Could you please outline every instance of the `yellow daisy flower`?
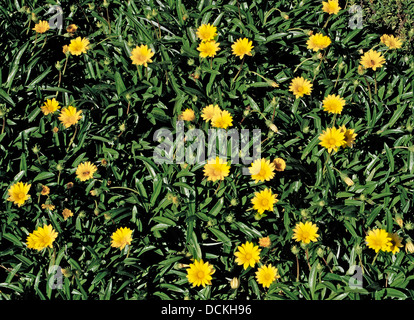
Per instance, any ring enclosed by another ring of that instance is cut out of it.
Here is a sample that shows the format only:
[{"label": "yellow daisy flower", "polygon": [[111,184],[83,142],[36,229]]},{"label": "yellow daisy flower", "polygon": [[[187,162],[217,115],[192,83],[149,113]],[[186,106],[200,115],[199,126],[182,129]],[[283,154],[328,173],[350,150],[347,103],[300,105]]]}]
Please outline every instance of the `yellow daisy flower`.
[{"label": "yellow daisy flower", "polygon": [[246,241],[246,243],[241,245],[242,246],[238,246],[238,251],[233,254],[236,256],[236,260],[235,260],[238,265],[243,265],[243,268],[246,269],[250,266],[250,267],[254,267],[255,264],[259,262],[260,258],[260,254],[261,250],[258,246],[254,246],[253,243]]},{"label": "yellow daisy flower", "polygon": [[399,252],[401,250],[398,248],[403,247],[402,242],[402,238],[396,233],[390,233],[388,234],[391,239],[390,241],[391,243],[390,247],[386,250],[393,253],[391,254],[395,254]]},{"label": "yellow daisy flower", "polygon": [[257,210],[258,214],[263,214],[265,210],[266,211],[273,211],[273,206],[278,202],[278,198],[276,200],[277,194],[272,194],[272,191],[268,188],[265,189],[259,192],[255,192],[254,197],[251,201],[253,205],[253,209]]},{"label": "yellow daisy flower", "polygon": [[316,33],[318,34],[311,35],[308,41],[307,42],[307,47],[308,49],[312,49],[314,51],[318,51],[327,47],[331,44],[331,42],[330,38],[320,33]]},{"label": "yellow daisy flower", "polygon": [[47,99],[43,106],[41,106],[41,111],[46,115],[53,113],[59,109],[60,109],[60,107],[58,101],[57,102],[55,98],[51,99]]},{"label": "yellow daisy flower", "polygon": [[296,98],[297,99],[304,96],[305,94],[307,95],[311,95],[312,85],[309,80],[305,79],[302,77],[297,77],[293,79],[289,88],[289,91],[292,91]]},{"label": "yellow daisy flower", "polygon": [[143,45],[141,44],[140,46],[136,46],[132,51],[130,57],[132,61],[132,64],[138,65],[142,65],[147,68],[148,64],[148,63],[152,63],[152,59],[151,59],[154,55],[155,54],[147,45]]},{"label": "yellow daisy flower", "polygon": [[112,237],[111,247],[119,248],[120,250],[124,249],[126,245],[131,245],[132,237],[132,230],[126,227],[123,227],[119,228],[112,234],[111,239]]},{"label": "yellow daisy flower", "polygon": [[215,160],[208,160],[204,167],[204,175],[207,176],[207,180],[209,181],[213,181],[222,180],[229,175],[230,167],[225,160],[223,160],[218,157],[217,156]]},{"label": "yellow daisy flower", "polygon": [[344,133],[339,129],[334,128],[326,128],[328,129],[321,134],[320,133],[319,140],[322,140],[319,144],[323,147],[327,148],[329,153],[333,151],[331,150],[337,151],[339,147],[343,145],[345,137]]},{"label": "yellow daisy flower", "polygon": [[286,167],[286,163],[284,159],[280,158],[277,158],[273,160],[273,164],[275,168],[275,170],[280,172],[284,171]]},{"label": "yellow daisy flower", "polygon": [[232,122],[233,120],[232,116],[228,111],[224,110],[221,111],[216,113],[211,120],[211,123],[213,127],[217,128],[221,128],[226,129],[230,126],[232,126]]},{"label": "yellow daisy flower", "polygon": [[338,95],[328,95],[328,96],[324,98],[322,108],[323,106],[324,110],[330,113],[342,114],[341,113],[346,103],[344,99]]},{"label": "yellow daisy flower", "polygon": [[343,148],[348,147],[352,148],[354,143],[355,143],[355,138],[357,135],[358,134],[354,133],[354,129],[346,129],[345,125],[344,125],[340,127],[340,131],[344,133],[344,142],[342,146]]},{"label": "yellow daisy flower", "polygon": [[69,33],[75,33],[77,31],[78,27],[76,24],[71,24],[67,27],[66,31]]},{"label": "yellow daisy flower", "polygon": [[69,51],[69,46],[68,45],[64,45],[63,47],[62,45],[62,52],[66,55]]},{"label": "yellow daisy flower", "polygon": [[209,40],[211,41],[207,41],[201,42],[197,50],[200,51],[200,57],[204,58],[209,57],[214,57],[220,49],[219,47],[220,43],[218,43],[214,40]]},{"label": "yellow daisy flower", "polygon": [[44,21],[40,20],[35,26],[32,30],[36,31],[38,33],[44,33],[50,29],[49,23],[46,21]]},{"label": "yellow daisy flower", "polygon": [[58,234],[53,228],[52,225],[47,225],[43,227],[38,227],[34,232],[29,234],[26,241],[27,247],[30,249],[34,249],[39,251],[45,248],[50,247],[48,248],[53,248],[53,243],[56,238]]},{"label": "yellow daisy flower", "polygon": [[78,56],[82,54],[82,53],[86,53],[89,48],[89,44],[90,44],[89,40],[85,38],[77,37],[76,39],[72,39],[68,47],[69,52],[73,55],[77,55]]},{"label": "yellow daisy flower", "polygon": [[45,203],[41,205],[41,208],[47,210],[53,211],[55,208],[55,207],[52,203],[48,202],[49,203]]},{"label": "yellow daisy flower", "polygon": [[395,37],[392,35],[387,35],[385,34],[380,37],[380,39],[381,43],[385,44],[389,49],[397,49],[401,48],[403,43],[399,37]]},{"label": "yellow daisy flower", "polygon": [[233,43],[231,47],[232,49],[232,53],[237,56],[241,59],[246,55],[251,56],[251,51],[254,47],[252,44],[252,43],[253,42],[246,38],[239,38],[238,40]]},{"label": "yellow daisy flower", "polygon": [[50,194],[50,188],[48,186],[42,185],[41,195],[45,196]]},{"label": "yellow daisy flower", "polygon": [[65,208],[62,212],[62,214],[64,218],[64,220],[67,220],[68,218],[73,216],[73,212],[69,209]]},{"label": "yellow daisy flower", "polygon": [[384,63],[385,63],[385,59],[382,55],[382,53],[376,51],[371,49],[362,56],[360,62],[361,65],[366,68],[371,68],[375,71],[377,68],[381,68]]},{"label": "yellow daisy flower", "polygon": [[275,168],[274,164],[269,161],[269,160],[262,158],[263,159],[258,159],[253,162],[249,168],[249,171],[251,175],[251,177],[256,183],[260,181],[268,181],[273,178],[275,174],[274,172]]},{"label": "yellow daisy flower", "polygon": [[66,128],[68,128],[72,125],[74,125],[83,117],[80,115],[82,112],[82,110],[77,111],[77,110],[74,106],[69,106],[62,109],[61,114],[58,119],[59,119]]},{"label": "yellow daisy flower", "polygon": [[280,278],[280,276],[278,273],[278,269],[270,264],[266,265],[268,266],[261,266],[255,274],[256,274],[256,278],[258,283],[263,285],[264,288],[269,288],[270,286],[276,279]]},{"label": "yellow daisy flower", "polygon": [[264,237],[263,237],[259,239],[259,246],[263,247],[265,248],[270,247],[271,243],[270,237],[268,236]]},{"label": "yellow daisy flower", "polygon": [[209,41],[214,39],[214,38],[217,34],[217,28],[209,23],[210,24],[202,24],[198,29],[196,33],[199,39],[200,39],[203,41]]},{"label": "yellow daisy flower", "polygon": [[218,105],[213,105],[211,104],[202,109],[202,113],[201,115],[202,119],[208,122],[209,121],[213,119],[213,118],[216,114],[220,114],[221,110]]},{"label": "yellow daisy flower", "polygon": [[391,240],[392,242],[392,239],[389,235],[387,231],[383,229],[375,229],[369,231],[367,236],[365,238],[366,243],[368,247],[369,248],[373,249],[377,254],[380,250],[385,251],[389,251],[389,250],[392,245]]},{"label": "yellow daisy flower", "polygon": [[185,111],[184,110],[180,116],[181,119],[187,121],[191,121],[195,120],[195,114],[193,110],[187,108]]},{"label": "yellow daisy flower", "polygon": [[190,264],[188,269],[187,270],[187,276],[186,276],[188,280],[193,286],[193,287],[211,285],[212,275],[215,271],[212,265],[211,266],[208,262],[204,262],[201,258],[200,260],[195,259],[194,263]]},{"label": "yellow daisy flower", "polygon": [[87,161],[87,162],[82,163],[77,166],[76,174],[78,179],[82,182],[93,178],[93,174],[97,171],[97,167],[93,164],[91,162]]},{"label": "yellow daisy flower", "polygon": [[28,193],[30,189],[31,185],[31,184],[24,183],[20,182],[18,182],[14,184],[9,188],[8,193],[9,196],[7,200],[12,202],[20,207],[31,197]]},{"label": "yellow daisy flower", "polygon": [[323,7],[322,10],[327,13],[330,14],[338,14],[341,8],[339,5],[338,0],[329,0],[326,2],[322,2]]},{"label": "yellow daisy flower", "polygon": [[293,239],[297,241],[297,242],[301,241],[306,244],[310,243],[311,241],[315,242],[319,236],[317,233],[318,229],[318,227],[314,224],[308,221],[305,224],[301,222],[297,224],[293,230],[294,232]]}]

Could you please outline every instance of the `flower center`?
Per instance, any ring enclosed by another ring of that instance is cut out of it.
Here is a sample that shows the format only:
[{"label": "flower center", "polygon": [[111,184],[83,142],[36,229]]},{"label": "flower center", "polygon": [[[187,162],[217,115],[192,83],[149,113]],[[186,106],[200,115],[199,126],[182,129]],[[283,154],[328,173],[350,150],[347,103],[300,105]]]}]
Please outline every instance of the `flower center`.
[{"label": "flower center", "polygon": [[220,176],[221,174],[221,170],[217,168],[216,167],[213,171],[213,174],[216,176]]},{"label": "flower center", "polygon": [[305,231],[303,231],[302,234],[302,238],[307,239],[308,239],[310,235],[309,236],[309,232]]},{"label": "flower center", "polygon": [[250,260],[252,257],[253,256],[249,253],[246,253],[245,258],[246,260]]},{"label": "flower center", "polygon": [[205,277],[205,273],[203,271],[199,271],[197,274],[197,276],[199,279],[203,279]]},{"label": "flower center", "polygon": [[305,91],[304,90],[303,86],[298,86],[297,89],[297,91],[301,93],[301,92]]},{"label": "flower center", "polygon": [[84,171],[83,174],[83,176],[89,176],[90,172],[91,171]]},{"label": "flower center", "polygon": [[330,138],[328,141],[329,144],[331,145],[335,145],[336,144],[336,140],[334,138]]},{"label": "flower center", "polygon": [[22,192],[18,194],[18,198],[20,199],[24,199],[25,195],[26,194]]},{"label": "flower center", "polygon": [[267,199],[262,199],[261,204],[262,202],[262,206],[268,206],[269,202],[269,200]]}]

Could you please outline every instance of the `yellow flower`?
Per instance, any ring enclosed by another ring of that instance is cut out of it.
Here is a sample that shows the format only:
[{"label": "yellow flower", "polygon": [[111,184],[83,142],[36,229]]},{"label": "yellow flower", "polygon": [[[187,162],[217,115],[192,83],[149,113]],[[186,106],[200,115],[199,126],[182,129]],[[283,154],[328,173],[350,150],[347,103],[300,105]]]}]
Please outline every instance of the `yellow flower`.
[{"label": "yellow flower", "polygon": [[74,24],[70,24],[67,28],[66,31],[69,33],[75,33],[77,31],[78,27],[78,26]]},{"label": "yellow flower", "polygon": [[341,8],[339,5],[338,0],[329,0],[326,2],[322,2],[323,6],[322,10],[327,13],[330,14],[338,14],[338,13]]},{"label": "yellow flower", "polygon": [[367,52],[361,57],[360,64],[362,65],[366,68],[372,68],[375,72],[376,68],[381,68],[384,63],[385,63],[385,59],[382,55],[381,53],[371,49]]},{"label": "yellow flower", "polygon": [[247,270],[248,266],[253,267],[260,259],[260,255],[259,257],[261,250],[258,246],[254,246],[253,243],[246,241],[246,243],[241,245],[242,246],[238,246],[238,251],[233,254],[237,257],[235,261],[239,265],[243,265],[243,268]]},{"label": "yellow flower", "polygon": [[344,99],[338,95],[329,95],[323,99],[323,105],[324,111],[331,113],[341,114],[343,108],[345,104],[346,103]]},{"label": "yellow flower", "polygon": [[211,41],[207,41],[201,42],[197,50],[200,51],[200,56],[203,58],[210,57],[214,57],[220,49],[219,46],[220,43],[218,43],[214,40],[209,40]]},{"label": "yellow flower", "polygon": [[273,178],[275,174],[274,172],[275,168],[274,164],[270,162],[270,161],[263,158],[262,159],[258,159],[253,162],[249,168],[249,171],[251,175],[251,177],[256,183],[260,181],[268,181]]},{"label": "yellow flower", "polygon": [[50,191],[50,188],[48,186],[42,185],[41,195],[49,195]]},{"label": "yellow flower", "polygon": [[268,236],[264,237],[263,237],[259,239],[259,246],[266,248],[266,247],[270,247],[271,243],[270,237]]},{"label": "yellow flower", "polygon": [[38,33],[44,33],[50,29],[49,23],[46,21],[44,21],[40,20],[35,26],[32,30],[36,31]]},{"label": "yellow flower", "polygon": [[132,237],[132,230],[126,227],[124,227],[119,228],[112,234],[111,239],[112,237],[111,247],[120,248],[120,250],[124,249],[126,245],[131,245]]},{"label": "yellow flower", "polygon": [[55,208],[55,206],[51,203],[46,203],[41,205],[42,209],[53,211]]},{"label": "yellow flower", "polygon": [[255,192],[254,194],[255,196],[251,201],[253,205],[253,209],[257,210],[258,214],[263,214],[265,210],[269,211],[273,211],[273,205],[277,203],[279,199],[276,199],[277,195],[278,194],[272,194],[271,190],[267,188],[259,192]]},{"label": "yellow flower", "polygon": [[53,113],[59,109],[60,109],[60,107],[58,101],[57,102],[55,98],[51,99],[47,99],[43,106],[41,106],[41,110],[44,114],[45,115],[49,115],[47,114]]},{"label": "yellow flower", "polygon": [[213,181],[222,180],[229,175],[230,167],[225,160],[223,160],[218,157],[217,156],[215,160],[208,160],[204,167],[204,175],[207,176],[207,180],[209,181]]},{"label": "yellow flower", "polygon": [[402,242],[402,238],[396,233],[389,233],[388,236],[392,239],[390,240],[391,244],[388,248],[387,251],[391,252],[394,254],[399,252],[401,250],[398,248],[403,247]]},{"label": "yellow flower", "polygon": [[132,50],[130,58],[131,58],[132,62],[132,64],[138,65],[142,65],[147,68],[148,64],[148,63],[152,63],[152,59],[150,59],[154,56],[154,52],[146,45],[142,45],[142,43],[139,47],[137,46]]},{"label": "yellow flower", "polygon": [[217,28],[209,23],[210,24],[202,24],[198,29],[196,33],[199,39],[200,39],[203,41],[209,41],[214,39],[214,38],[217,34]]},{"label": "yellow flower", "polygon": [[93,178],[93,174],[97,171],[97,167],[93,164],[91,162],[87,161],[87,162],[82,163],[77,166],[76,174],[78,179],[82,182]]},{"label": "yellow flower", "polygon": [[307,47],[308,49],[312,49],[314,51],[319,51],[320,49],[324,49],[330,45],[332,43],[331,42],[330,38],[320,33],[316,33],[318,34],[313,35],[312,34],[307,42]]},{"label": "yellow flower", "polygon": [[82,53],[86,53],[89,48],[88,45],[90,44],[89,40],[85,38],[77,37],[76,39],[72,39],[68,47],[69,52],[73,55],[81,55]]},{"label": "yellow flower", "polygon": [[377,254],[380,250],[385,251],[390,251],[391,243],[392,239],[389,235],[387,231],[383,229],[373,229],[375,230],[370,230],[365,238],[366,243],[369,248],[373,249]]},{"label": "yellow flower", "polygon": [[181,117],[182,120],[189,121],[193,121],[195,118],[195,114],[193,110],[187,108],[186,110],[182,112]]},{"label": "yellow flower", "polygon": [[251,50],[255,47],[252,45],[252,41],[248,41],[250,40],[246,38],[240,38],[232,44],[231,49],[232,47],[232,53],[237,56],[241,59],[246,55],[251,56]]},{"label": "yellow flower", "polygon": [[280,158],[277,158],[273,160],[273,165],[275,166],[275,170],[280,172],[284,171],[286,167],[286,163],[284,159]]},{"label": "yellow flower", "polygon": [[297,224],[293,230],[294,232],[293,239],[297,241],[301,241],[306,244],[310,243],[311,241],[315,242],[319,236],[317,233],[318,229],[318,227],[314,224],[308,221],[305,224],[301,222]]},{"label": "yellow flower", "polygon": [[305,79],[302,77],[297,77],[293,79],[289,88],[289,91],[292,91],[294,95],[295,95],[297,99],[305,95],[310,95],[312,89],[312,85],[309,80]]},{"label": "yellow flower", "polygon": [[66,55],[69,51],[69,46],[68,45],[64,45],[63,47],[62,45],[62,52]]},{"label": "yellow flower", "polygon": [[187,276],[186,276],[188,280],[193,286],[193,287],[200,286],[200,285],[204,287],[207,285],[211,285],[212,275],[215,271],[212,265],[211,265],[207,262],[203,263],[205,262],[201,259],[199,260],[195,259],[194,263],[190,264],[188,269],[187,270]]},{"label": "yellow flower", "polygon": [[337,151],[339,147],[343,145],[345,137],[344,133],[339,129],[334,128],[329,128],[321,134],[320,133],[319,140],[322,140],[319,144],[324,147],[327,148],[329,153],[333,151],[331,150]]},{"label": "yellow flower", "polygon": [[345,125],[344,125],[340,127],[340,131],[344,133],[344,141],[342,145],[343,148],[348,147],[352,148],[354,143],[355,143],[355,138],[357,135],[358,134],[354,133],[354,129],[346,129]]},{"label": "yellow flower", "polygon": [[83,117],[80,115],[82,112],[82,110],[77,111],[76,107],[71,106],[66,107],[62,109],[61,114],[58,119],[59,119],[66,128],[68,128],[72,125],[74,125]]},{"label": "yellow flower", "polygon": [[218,105],[213,105],[211,104],[202,109],[202,113],[201,115],[202,119],[208,122],[209,121],[213,119],[213,118],[216,114],[220,114],[221,110]]},{"label": "yellow flower", "polygon": [[67,220],[68,218],[73,216],[73,212],[69,209],[65,208],[62,212],[62,214],[64,218],[64,220]]},{"label": "yellow flower", "polygon": [[58,234],[53,228],[52,225],[47,225],[42,228],[43,227],[38,227],[34,232],[29,234],[26,241],[27,247],[31,249],[35,249],[39,251],[45,248],[50,247],[48,248],[53,248],[53,243],[56,238]]},{"label": "yellow flower", "polygon": [[227,128],[232,125],[233,118],[229,112],[225,110],[223,110],[221,111],[216,113],[211,120],[211,123],[213,127],[226,129]]},{"label": "yellow flower", "polygon": [[268,266],[261,266],[255,274],[256,274],[256,278],[258,283],[263,285],[264,288],[269,288],[270,286],[276,279],[280,278],[280,275],[278,275],[278,269],[270,264],[266,265]]},{"label": "yellow flower", "polygon": [[24,183],[24,184],[21,182],[17,182],[10,187],[8,191],[9,196],[7,200],[12,202],[20,207],[24,204],[24,202],[30,198],[30,196],[28,193],[31,186],[31,184]]},{"label": "yellow flower", "polygon": [[380,39],[381,43],[385,44],[389,49],[397,49],[401,48],[402,44],[402,43],[401,39],[392,35],[388,35],[384,34],[384,35],[380,37]]}]

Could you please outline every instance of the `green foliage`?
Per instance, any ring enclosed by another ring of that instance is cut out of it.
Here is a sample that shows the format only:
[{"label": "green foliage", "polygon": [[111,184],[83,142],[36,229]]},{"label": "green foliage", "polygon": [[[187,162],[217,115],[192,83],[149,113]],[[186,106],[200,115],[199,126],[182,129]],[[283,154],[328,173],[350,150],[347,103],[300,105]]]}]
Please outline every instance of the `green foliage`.
[{"label": "green foliage", "polygon": [[[412,9],[407,1],[390,1],[402,10],[396,21],[382,9],[360,29],[351,30],[348,26],[350,15],[342,2],[340,14],[330,16],[322,11],[321,1],[237,1],[183,0],[87,1],[63,2],[64,28],[37,34],[32,29],[37,20],[49,20],[47,11],[52,2],[15,0],[0,8],[0,31],[5,34],[0,45],[0,153],[0,184],[3,202],[0,212],[0,299],[118,300],[123,299],[298,299],[349,300],[412,299],[414,295],[412,270],[414,257],[402,247],[396,254],[380,251],[378,255],[363,240],[371,228],[382,228],[400,235],[404,246],[413,238],[414,164],[413,134],[414,118],[414,71],[412,51]],[[166,128],[175,134],[177,119],[186,108],[194,110],[197,118],[184,129],[197,128],[207,133],[208,126],[201,118],[201,109],[215,103],[233,115],[233,129],[261,129],[261,155],[267,159],[284,158],[288,166],[271,180],[255,184],[248,175],[242,175],[243,163],[231,164],[230,175],[220,183],[207,181],[203,174],[203,164],[156,164],[152,153],[159,143],[152,138],[157,129]],[[234,253],[238,245],[270,236],[272,246],[261,251],[261,263],[276,265],[281,277],[266,290],[255,279],[256,268],[244,269],[235,263]],[[342,148],[330,155],[319,144],[318,135],[334,122],[356,130],[356,145],[352,148]],[[212,59],[200,59],[196,30],[204,22],[216,25],[221,51]],[[63,107],[71,105],[82,111],[83,119],[75,126],[65,129],[58,119],[58,113],[44,116],[40,109],[46,100],[55,97]],[[192,260],[201,258],[215,267],[211,286],[193,288],[187,281],[186,267]],[[52,247],[39,251],[27,248],[26,237],[43,224],[51,224],[59,234]],[[254,192],[270,187],[280,200],[264,218],[256,219],[250,205]],[[300,220],[318,224],[320,237],[317,242],[302,246],[292,240],[293,229]],[[72,23],[79,27],[74,35],[89,38],[90,50],[79,56],[63,54],[62,48],[74,38],[65,28]],[[387,62],[381,69],[357,72],[362,53],[374,47],[382,52]],[[9,187],[17,181],[31,183],[30,199],[21,208],[7,200]],[[390,32],[406,37],[402,50],[387,50],[378,40],[383,33],[374,25],[383,20]],[[329,94],[339,94],[347,101],[343,112],[334,118],[321,109],[322,101]],[[310,31],[325,33],[333,42],[320,56],[306,47]],[[147,68],[131,64],[131,50],[141,44],[147,44],[155,53]],[[120,226],[134,230],[132,244],[123,250],[111,247],[111,235]],[[289,90],[290,81],[298,75],[312,81],[312,95],[296,99]],[[241,36],[253,40],[254,50],[243,61],[231,53],[231,44]],[[93,179],[82,182],[75,177],[77,165],[88,160],[99,167]],[[56,264],[65,270],[62,289],[52,289],[49,284],[54,275],[50,268]],[[363,288],[350,287],[355,265],[363,269]],[[242,283],[237,290],[230,289],[230,279],[238,276]],[[61,216],[65,207],[75,214],[66,220]],[[52,211],[41,208],[47,199],[55,205]],[[50,188],[50,196],[40,195],[42,184]]]}]

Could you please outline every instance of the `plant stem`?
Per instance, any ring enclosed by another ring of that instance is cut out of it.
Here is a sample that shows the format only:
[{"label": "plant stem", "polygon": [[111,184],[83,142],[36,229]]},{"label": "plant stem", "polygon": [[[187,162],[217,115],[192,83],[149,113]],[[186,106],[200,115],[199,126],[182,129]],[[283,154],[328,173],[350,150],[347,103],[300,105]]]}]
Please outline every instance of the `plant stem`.
[{"label": "plant stem", "polygon": [[244,63],[245,57],[243,57],[241,64],[238,71],[236,75],[233,79],[232,82],[234,82],[238,76],[241,70]]},{"label": "plant stem", "polygon": [[375,265],[374,264],[379,254],[379,251],[378,251],[375,256],[371,264],[371,265]]},{"label": "plant stem", "polygon": [[310,271],[311,267],[309,261],[309,256],[308,249],[307,247],[305,251],[307,262],[309,269]]},{"label": "plant stem", "polygon": [[75,138],[77,131],[78,126],[76,124],[74,133],[69,143],[68,147],[66,151],[67,154],[69,150],[71,145],[73,142]]},{"label": "plant stem", "polygon": [[296,281],[299,281],[299,260],[297,255],[296,254],[296,258],[297,270],[297,274]]}]

